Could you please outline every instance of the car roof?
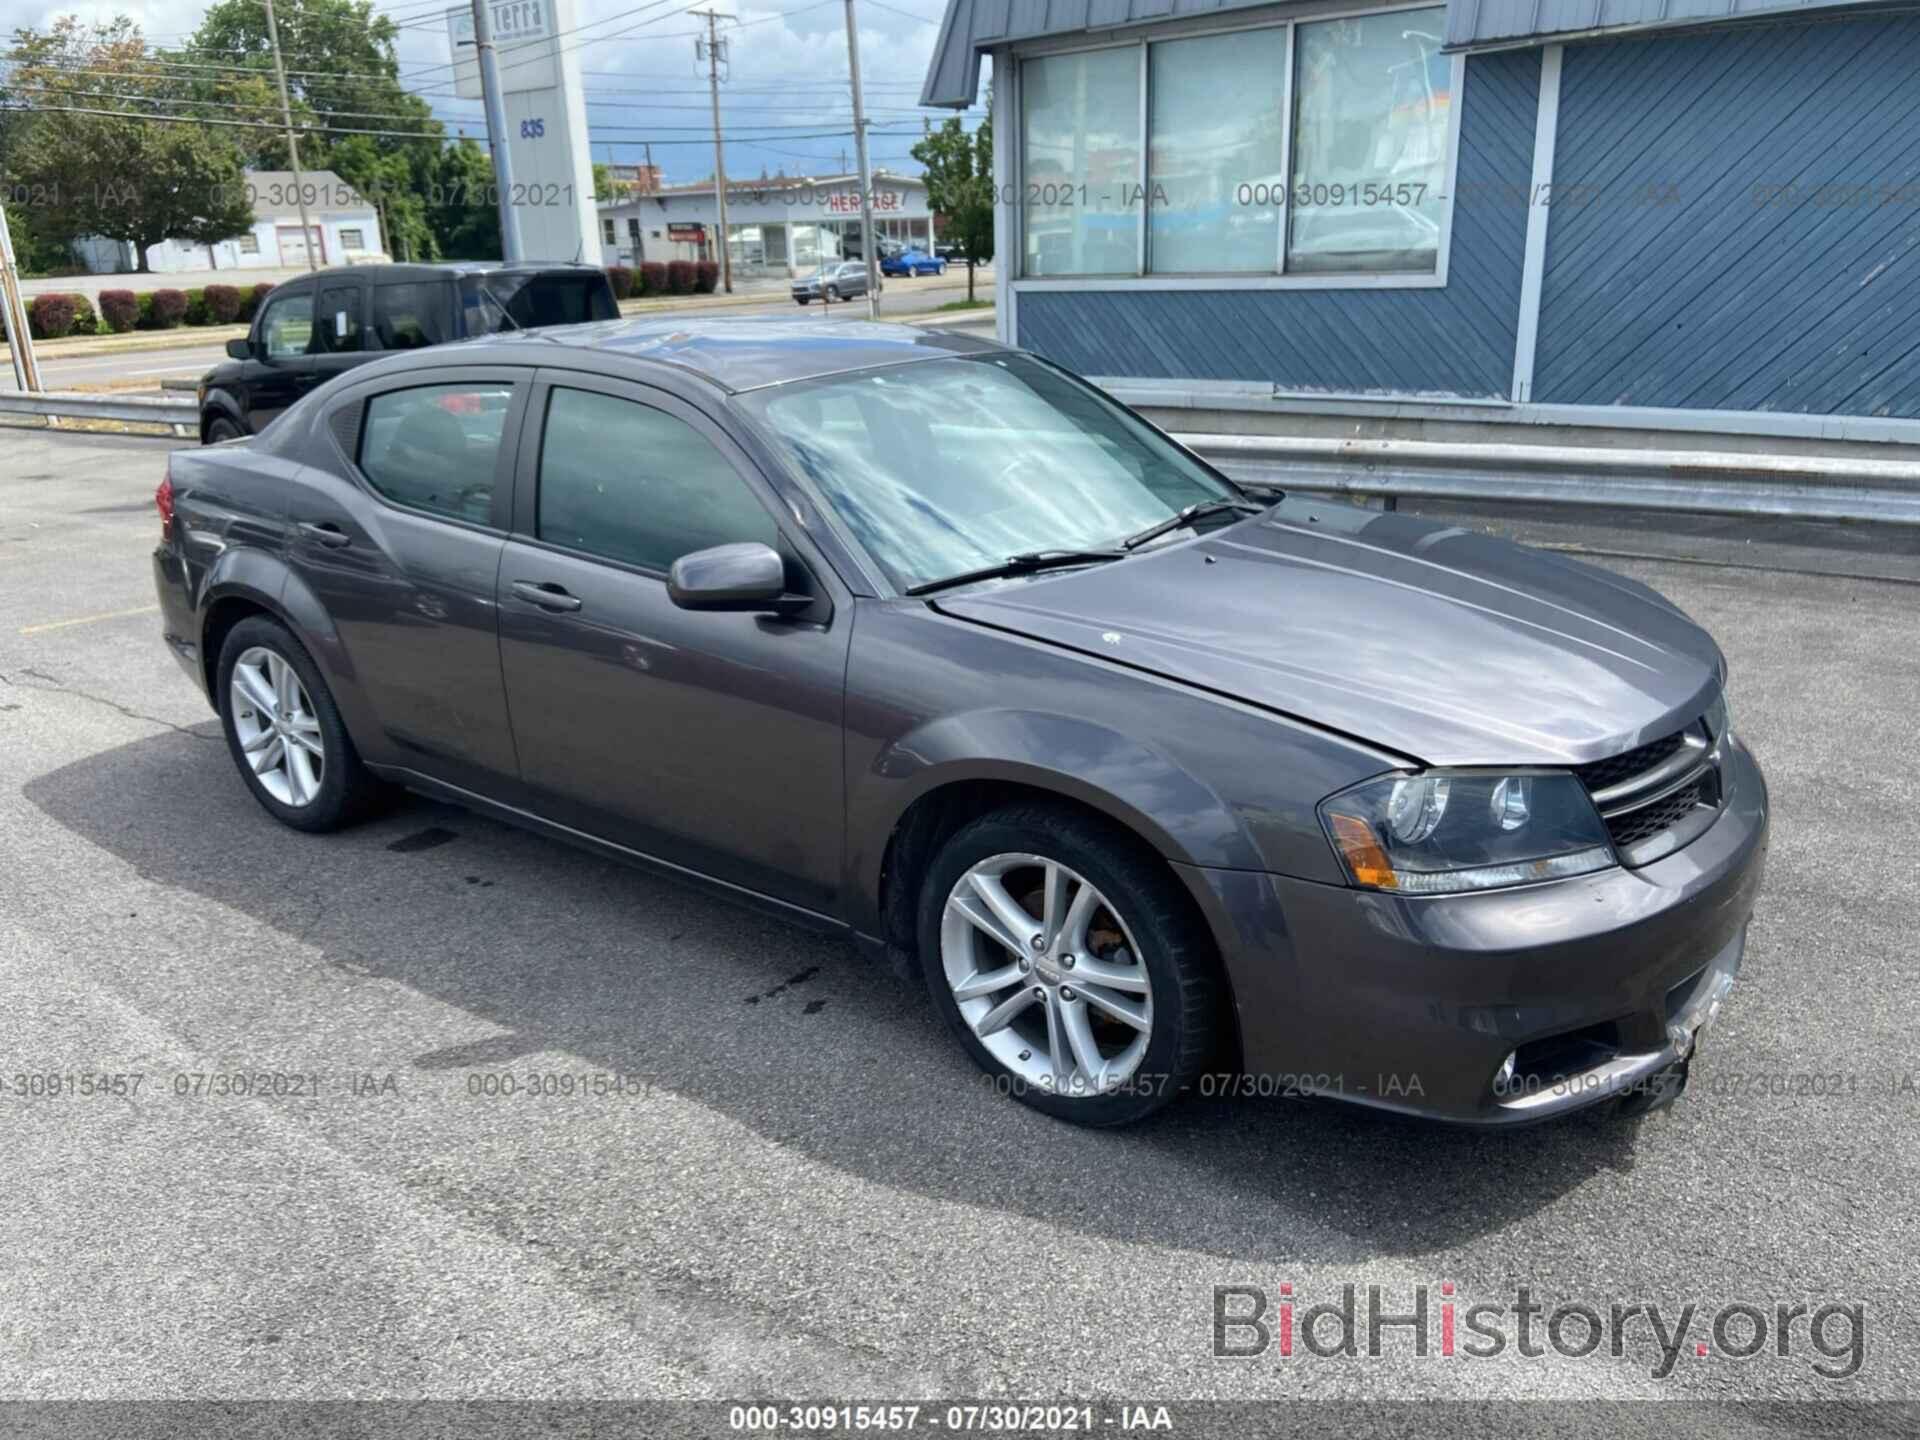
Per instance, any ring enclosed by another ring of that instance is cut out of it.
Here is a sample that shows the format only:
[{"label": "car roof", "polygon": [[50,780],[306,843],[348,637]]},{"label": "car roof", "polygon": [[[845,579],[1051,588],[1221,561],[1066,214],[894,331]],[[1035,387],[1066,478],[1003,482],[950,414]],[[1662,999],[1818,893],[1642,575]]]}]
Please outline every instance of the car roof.
[{"label": "car roof", "polygon": [[548,274],[566,272],[585,274],[603,273],[596,266],[571,262],[523,262],[510,265],[500,261],[457,261],[453,262],[372,264],[323,267],[310,275],[300,276],[282,283],[289,285],[305,281],[347,278],[364,278],[375,282],[418,281],[482,274]]},{"label": "car roof", "polygon": [[[640,317],[549,328],[491,338],[502,345],[540,341],[580,350],[669,366],[695,374],[731,392],[886,365],[1003,350],[997,343],[975,337],[880,322],[764,317],[679,317]],[[447,356],[448,346],[418,353]]]}]

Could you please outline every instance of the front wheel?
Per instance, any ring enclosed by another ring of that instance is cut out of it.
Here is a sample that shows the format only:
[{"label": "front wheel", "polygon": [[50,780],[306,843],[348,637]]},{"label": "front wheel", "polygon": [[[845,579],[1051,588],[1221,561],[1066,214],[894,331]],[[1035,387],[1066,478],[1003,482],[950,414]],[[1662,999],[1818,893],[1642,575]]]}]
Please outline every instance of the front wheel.
[{"label": "front wheel", "polygon": [[826,303],[831,303],[839,299],[839,293],[838,288],[832,285],[828,285],[824,291],[824,299]]},{"label": "front wheel", "polygon": [[243,434],[240,428],[230,419],[224,416],[218,416],[208,423],[206,434],[206,443],[213,444],[238,438]]},{"label": "front wheel", "polygon": [[264,616],[253,616],[232,627],[223,645],[217,674],[220,717],[234,762],[258,802],[277,819],[294,829],[320,833],[343,827],[372,810],[387,790],[362,764],[317,666],[299,641],[280,623]]},{"label": "front wheel", "polygon": [[1157,1111],[1192,1083],[1214,1049],[1218,987],[1215,949],[1188,897],[1153,852],[1094,818],[1049,805],[995,811],[963,827],[943,847],[930,869],[920,900],[919,945],[925,978],[938,1010],[977,1064],[1013,1097],[1059,1118],[1094,1126],[1124,1125]]},{"label": "front wheel", "polygon": [[797,296],[795,298],[797,304],[801,306],[806,306],[809,302],[809,297]]}]

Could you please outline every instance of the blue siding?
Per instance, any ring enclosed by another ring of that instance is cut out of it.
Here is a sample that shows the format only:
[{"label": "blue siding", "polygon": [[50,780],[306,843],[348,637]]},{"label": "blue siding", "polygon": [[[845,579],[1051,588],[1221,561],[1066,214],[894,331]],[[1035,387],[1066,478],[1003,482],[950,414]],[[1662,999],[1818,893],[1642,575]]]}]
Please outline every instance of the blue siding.
[{"label": "blue siding", "polygon": [[1085,375],[1271,382],[1285,389],[1343,392],[1433,392],[1472,397],[1506,396],[1510,392],[1540,67],[1537,51],[1472,57],[1467,66],[1448,283],[1444,288],[1373,290],[1154,291],[1149,290],[1020,292],[1017,305],[1018,343]]},{"label": "blue siding", "polygon": [[1920,86],[1920,20],[1898,19],[1735,30],[1689,37],[1571,46],[1565,52],[1552,210],[1533,399],[1544,402],[1908,416],[1920,413]]}]

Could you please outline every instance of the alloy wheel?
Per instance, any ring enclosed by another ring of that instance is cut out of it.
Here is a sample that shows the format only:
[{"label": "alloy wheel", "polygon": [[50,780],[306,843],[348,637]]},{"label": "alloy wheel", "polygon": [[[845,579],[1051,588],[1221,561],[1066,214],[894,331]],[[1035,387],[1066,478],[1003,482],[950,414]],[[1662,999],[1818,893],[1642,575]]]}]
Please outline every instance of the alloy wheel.
[{"label": "alloy wheel", "polygon": [[1006,853],[980,860],[963,874],[948,897],[942,917],[941,958],[959,1013],[976,1038],[1006,1069],[1033,1086],[1065,1096],[1098,1095],[1125,1083],[1139,1067],[1152,1036],[1153,1012],[1150,978],[1138,947],[1117,907],[1087,879],[1058,862],[1036,854]]},{"label": "alloy wheel", "polygon": [[232,668],[230,690],[234,729],[245,759],[262,788],[282,805],[299,809],[313,802],[325,778],[326,752],[320,722],[296,671],[280,653],[257,645],[244,651]]}]

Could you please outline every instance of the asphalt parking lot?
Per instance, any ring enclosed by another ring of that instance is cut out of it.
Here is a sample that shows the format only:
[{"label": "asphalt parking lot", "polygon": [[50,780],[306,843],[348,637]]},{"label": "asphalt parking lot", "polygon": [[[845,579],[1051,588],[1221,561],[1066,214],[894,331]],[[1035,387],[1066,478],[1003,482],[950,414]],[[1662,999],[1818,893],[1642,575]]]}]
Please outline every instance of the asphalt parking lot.
[{"label": "asphalt parking lot", "polygon": [[[1776,809],[1771,858],[1742,976],[1678,1106],[1637,1121],[1592,1114],[1526,1131],[1483,1135],[1313,1101],[1192,1099],[1131,1132],[1082,1133],[992,1094],[920,995],[840,946],[487,820],[416,799],[369,826],[321,840],[279,829],[242,789],[206,705],[159,642],[149,564],[163,442],[0,429],[0,1066],[10,1223],[0,1230],[0,1396],[16,1398],[898,1398],[1793,1400],[1829,1402],[1793,1427],[1872,1435],[1913,1421],[1867,1402],[1920,1399],[1920,958],[1918,589],[1912,583],[1609,557],[1705,622],[1731,657],[1734,715],[1768,772]],[[1214,1286],[1263,1287],[1275,1327],[1283,1283],[1303,1308],[1356,1287],[1380,1286],[1389,1311],[1480,1301],[1696,1310],[1670,1361],[1647,1327],[1629,1328],[1623,1353],[1445,1356],[1389,1329],[1381,1356],[1215,1358]],[[1825,1356],[1801,1327],[1777,1344],[1776,1305],[1859,1307],[1858,1346]],[[609,1094],[487,1094],[500,1076],[624,1076]],[[132,1094],[15,1094],[31,1076],[144,1076]],[[1747,1359],[1741,1320],[1717,1336],[1710,1318],[1738,1303],[1767,1317],[1767,1344]],[[298,1094],[225,1095],[216,1076],[312,1077]],[[1753,1433],[1748,1419],[1692,1408],[1665,1433]],[[1487,1433],[1485,1414],[1426,1412],[1424,1432]]]}]

